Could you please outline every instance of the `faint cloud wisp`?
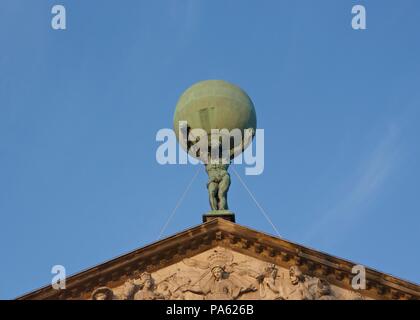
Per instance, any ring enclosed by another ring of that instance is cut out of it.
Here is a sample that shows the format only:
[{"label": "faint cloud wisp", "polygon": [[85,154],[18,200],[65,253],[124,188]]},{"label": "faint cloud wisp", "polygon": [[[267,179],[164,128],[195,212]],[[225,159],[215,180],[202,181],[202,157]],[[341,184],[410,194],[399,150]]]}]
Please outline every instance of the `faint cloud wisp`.
[{"label": "faint cloud wisp", "polygon": [[304,241],[312,241],[321,235],[325,233],[325,230],[342,230],[345,225],[349,225],[356,220],[358,216],[362,214],[377,194],[385,184],[398,162],[400,156],[399,135],[399,128],[395,125],[390,125],[387,129],[386,134],[376,144],[363,160],[361,165],[357,167],[348,184],[347,191],[332,207],[319,217],[317,221],[306,234]]}]

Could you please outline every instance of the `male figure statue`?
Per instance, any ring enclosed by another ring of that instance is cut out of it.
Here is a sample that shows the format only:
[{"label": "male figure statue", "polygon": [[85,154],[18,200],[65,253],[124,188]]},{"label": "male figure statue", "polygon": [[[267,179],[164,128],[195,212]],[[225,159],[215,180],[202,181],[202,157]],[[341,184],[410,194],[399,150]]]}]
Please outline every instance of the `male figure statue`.
[{"label": "male figure statue", "polygon": [[209,163],[205,165],[209,178],[207,185],[209,196],[210,205],[212,210],[228,210],[227,199],[227,193],[231,183],[229,174],[227,171],[229,165],[225,164],[213,164]]}]

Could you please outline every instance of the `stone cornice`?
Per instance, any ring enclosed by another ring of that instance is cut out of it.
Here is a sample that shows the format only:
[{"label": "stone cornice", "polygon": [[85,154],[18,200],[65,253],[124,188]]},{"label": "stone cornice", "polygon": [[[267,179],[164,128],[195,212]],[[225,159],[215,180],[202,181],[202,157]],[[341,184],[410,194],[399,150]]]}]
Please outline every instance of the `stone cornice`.
[{"label": "stone cornice", "polygon": [[[256,258],[264,261],[288,268],[292,265],[299,265],[303,272],[309,275],[328,280],[332,284],[351,291],[352,268],[355,264],[351,262],[278,238],[256,231],[222,219],[215,219],[184,231],[121,256],[71,276],[66,281],[67,289],[58,291],[49,286],[44,287],[18,298],[19,300],[68,299],[88,299],[92,291],[101,286],[113,287],[121,284],[128,279],[145,271],[152,272],[180,261],[186,257],[190,257],[217,246],[221,246]],[[420,299],[420,286],[371,269],[366,268],[367,289],[360,292],[363,296],[375,299]]]}]

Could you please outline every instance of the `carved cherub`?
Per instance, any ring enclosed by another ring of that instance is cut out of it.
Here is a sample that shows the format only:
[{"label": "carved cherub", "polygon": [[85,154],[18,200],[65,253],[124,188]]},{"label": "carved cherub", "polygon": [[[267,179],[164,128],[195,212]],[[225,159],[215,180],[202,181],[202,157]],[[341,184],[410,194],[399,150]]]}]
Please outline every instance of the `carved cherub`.
[{"label": "carved cherub", "polygon": [[177,290],[175,290],[179,287],[177,285],[176,287],[170,283],[170,281],[165,280],[161,282],[160,282],[157,287],[157,291],[161,294],[162,294],[165,300],[184,300],[184,296],[181,291]]},{"label": "carved cherub", "polygon": [[278,278],[278,268],[273,264],[269,264],[264,268],[263,272],[260,273],[257,278],[259,285],[259,293],[261,299],[270,300],[279,300],[283,299],[284,294],[283,289],[280,285]]},{"label": "carved cherub", "polygon": [[98,287],[92,294],[92,300],[112,300],[114,299],[114,295],[113,290],[107,287]]},{"label": "carved cherub", "polygon": [[169,284],[165,281],[161,283],[160,283],[157,288],[158,292],[163,296],[165,300],[170,300],[172,297],[172,293]]},{"label": "carved cherub", "polygon": [[306,278],[305,277],[298,266],[291,266],[289,270],[289,281],[286,286],[284,294],[284,299],[289,300],[313,300],[313,296],[310,292],[305,282]]},{"label": "carved cherub", "polygon": [[153,278],[150,273],[144,272],[138,279],[132,280],[128,280],[124,285],[123,300],[163,300],[164,296],[160,293],[156,291],[156,287],[155,282]]},{"label": "carved cherub", "polygon": [[332,293],[330,284],[325,280],[319,279],[317,278],[315,282],[315,291],[314,298],[317,300],[336,300],[336,298]]}]

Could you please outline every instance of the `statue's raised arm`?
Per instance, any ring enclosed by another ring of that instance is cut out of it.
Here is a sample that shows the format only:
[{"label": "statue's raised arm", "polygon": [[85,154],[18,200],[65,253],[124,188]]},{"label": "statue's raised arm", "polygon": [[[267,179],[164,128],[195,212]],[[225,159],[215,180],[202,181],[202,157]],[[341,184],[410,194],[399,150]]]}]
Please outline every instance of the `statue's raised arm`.
[{"label": "statue's raised arm", "polygon": [[255,129],[253,128],[248,128],[244,130],[244,135],[242,140],[241,143],[234,147],[231,151],[231,158],[233,158],[243,152],[250,144],[255,134]]}]

